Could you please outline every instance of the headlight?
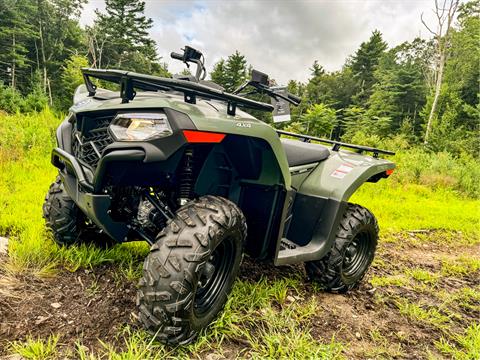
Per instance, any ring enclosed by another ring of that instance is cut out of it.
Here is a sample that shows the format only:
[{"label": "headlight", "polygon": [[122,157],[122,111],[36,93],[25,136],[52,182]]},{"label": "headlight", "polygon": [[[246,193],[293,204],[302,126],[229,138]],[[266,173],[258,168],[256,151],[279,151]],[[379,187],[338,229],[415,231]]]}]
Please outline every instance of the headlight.
[{"label": "headlight", "polygon": [[173,133],[169,123],[165,114],[161,113],[125,113],[123,114],[118,114],[111,123],[109,128],[111,132],[118,141],[142,141],[169,136]]}]

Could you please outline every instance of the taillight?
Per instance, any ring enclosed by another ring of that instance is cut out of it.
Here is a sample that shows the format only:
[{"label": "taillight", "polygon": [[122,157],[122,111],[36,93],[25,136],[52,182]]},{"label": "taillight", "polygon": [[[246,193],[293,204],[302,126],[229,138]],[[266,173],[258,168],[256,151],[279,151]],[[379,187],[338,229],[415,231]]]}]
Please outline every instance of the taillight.
[{"label": "taillight", "polygon": [[188,143],[219,143],[224,139],[225,135],[225,134],[220,133],[206,132],[201,131],[183,130],[183,133]]},{"label": "taillight", "polygon": [[394,169],[389,169],[385,171],[386,175],[389,176],[394,172]]}]

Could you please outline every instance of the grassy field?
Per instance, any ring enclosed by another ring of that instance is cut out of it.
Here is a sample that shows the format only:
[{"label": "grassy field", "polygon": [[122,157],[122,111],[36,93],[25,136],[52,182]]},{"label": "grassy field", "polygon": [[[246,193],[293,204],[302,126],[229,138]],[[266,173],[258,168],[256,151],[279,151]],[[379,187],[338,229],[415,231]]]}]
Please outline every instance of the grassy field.
[{"label": "grassy field", "polygon": [[[408,150],[395,156],[400,168],[386,181],[365,185],[352,200],[369,208],[377,215],[381,229],[381,237],[377,256],[369,274],[360,288],[347,295],[326,294],[307,282],[302,267],[274,268],[266,264],[256,264],[246,259],[244,268],[224,311],[194,344],[180,348],[168,348],[154,342],[138,328],[134,313],[134,291],[148,246],[141,243],[118,245],[107,251],[85,246],[68,248],[58,248],[45,231],[41,211],[44,196],[56,173],[49,161],[49,153],[54,144],[53,135],[59,120],[48,111],[29,116],[0,116],[0,235],[9,237],[9,257],[0,258],[0,303],[5,302],[11,314],[23,312],[29,333],[5,313],[0,328],[0,355],[18,354],[27,359],[81,358],[85,359],[242,358],[306,359],[395,358],[447,358],[470,359],[480,358],[480,207],[476,161],[470,158],[454,159],[447,154],[428,154],[418,151]],[[105,322],[105,328],[94,327]]]}]

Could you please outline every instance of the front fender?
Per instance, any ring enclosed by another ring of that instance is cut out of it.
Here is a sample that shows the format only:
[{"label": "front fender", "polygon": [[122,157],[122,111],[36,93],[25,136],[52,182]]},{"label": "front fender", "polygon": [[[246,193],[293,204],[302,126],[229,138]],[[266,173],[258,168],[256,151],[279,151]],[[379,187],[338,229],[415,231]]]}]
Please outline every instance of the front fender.
[{"label": "front fender", "polygon": [[364,183],[375,175],[395,168],[395,164],[390,161],[347,151],[341,151],[337,152],[333,152],[329,158],[321,162],[305,179],[299,187],[298,192],[303,194],[331,199],[338,201],[347,201],[356,190]]}]

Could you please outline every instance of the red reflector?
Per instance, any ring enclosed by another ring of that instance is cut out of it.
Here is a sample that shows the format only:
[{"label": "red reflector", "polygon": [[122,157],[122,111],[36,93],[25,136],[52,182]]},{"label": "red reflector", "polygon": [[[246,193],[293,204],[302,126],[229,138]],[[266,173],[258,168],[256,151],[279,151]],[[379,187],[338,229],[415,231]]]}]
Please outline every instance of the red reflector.
[{"label": "red reflector", "polygon": [[387,171],[386,169],[386,174],[387,176],[391,175],[394,171],[394,169],[388,169]]},{"label": "red reflector", "polygon": [[219,143],[224,139],[225,135],[226,134],[207,132],[184,130],[183,133],[188,143]]}]

